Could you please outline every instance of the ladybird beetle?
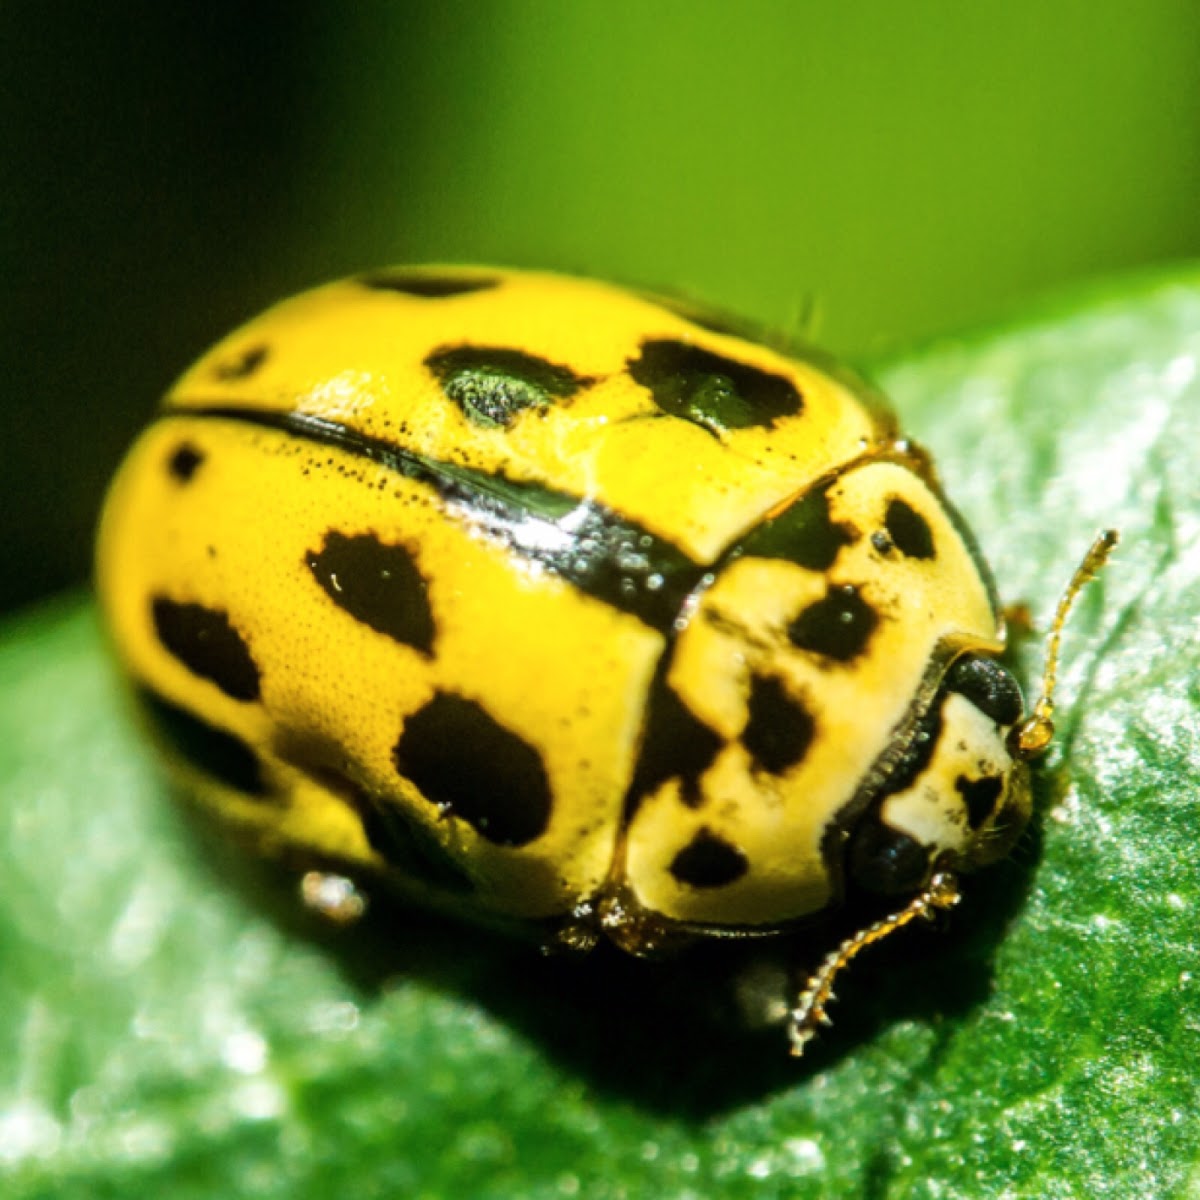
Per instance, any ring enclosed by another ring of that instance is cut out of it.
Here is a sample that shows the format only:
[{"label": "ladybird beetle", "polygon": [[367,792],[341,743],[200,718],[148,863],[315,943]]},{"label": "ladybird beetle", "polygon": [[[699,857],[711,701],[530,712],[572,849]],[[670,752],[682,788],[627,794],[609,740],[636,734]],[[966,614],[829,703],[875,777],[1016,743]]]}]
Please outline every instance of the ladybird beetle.
[{"label": "ladybird beetle", "polygon": [[[97,583],[115,645],[152,724],[199,801],[265,852],[360,878],[381,877],[422,902],[475,919],[525,927],[548,943],[587,949],[603,935],[634,955],[692,939],[792,933],[860,893],[879,894],[894,911],[831,953],[791,1014],[796,1052],[825,1018],[831,980],[864,945],[957,898],[954,877],[1007,854],[1031,813],[1026,761],[1049,741],[1053,666],[1032,716],[1003,665],[1004,622],[988,572],[924,456],[865,384],[812,352],[783,352],[677,304],[581,279],[504,270],[422,267],[353,277],[280,304],[220,342],[177,382],[113,483],[101,525]],[[1079,569],[1070,594],[1099,567],[1111,537]],[[310,872],[304,892],[318,906],[330,891]]]}]

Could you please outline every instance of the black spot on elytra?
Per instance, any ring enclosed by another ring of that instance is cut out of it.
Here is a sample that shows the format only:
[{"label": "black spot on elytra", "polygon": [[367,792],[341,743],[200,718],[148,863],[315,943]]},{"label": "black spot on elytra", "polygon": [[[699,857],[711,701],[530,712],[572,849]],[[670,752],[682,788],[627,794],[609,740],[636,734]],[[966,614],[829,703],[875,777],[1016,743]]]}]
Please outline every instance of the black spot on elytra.
[{"label": "black spot on elytra", "polygon": [[788,694],[781,681],[777,677],[754,675],[752,679],[748,706],[749,715],[741,740],[759,768],[775,775],[782,774],[802,760],[814,736],[814,719],[800,702]]},{"label": "black spot on elytra", "polygon": [[427,593],[427,585],[410,552],[404,545],[384,543],[371,534],[349,536],[336,531],[328,531],[320,552],[309,552],[306,561],[318,582],[333,602],[357,620],[396,641],[427,654],[432,650],[435,628]]},{"label": "black spot on elytra", "polygon": [[684,848],[676,854],[669,868],[676,880],[691,887],[703,889],[725,886],[738,880],[746,874],[749,864],[745,855],[739,848],[703,827]]},{"label": "black spot on elytra", "polygon": [[394,806],[382,801],[378,803],[365,802],[358,808],[367,840],[373,849],[393,868],[417,882],[438,889],[461,894],[474,891],[474,883],[461,866],[423,827]]},{"label": "black spot on elytra", "polygon": [[1020,688],[1010,672],[993,659],[975,655],[966,655],[957,659],[946,674],[944,685],[946,690],[960,694],[1000,726],[1011,726],[1020,719],[1024,706]]},{"label": "black spot on elytra", "polygon": [[649,390],[656,405],[666,414],[689,421],[717,436],[731,429],[772,426],[778,419],[798,414],[804,405],[800,393],[789,379],[685,343],[671,340],[653,340],[643,343],[639,356],[628,363],[629,374],[640,385]]},{"label": "black spot on elytra", "polygon": [[205,454],[190,442],[182,442],[177,446],[168,459],[168,472],[176,481],[188,484],[205,458]]},{"label": "black spot on elytra", "polygon": [[264,344],[256,344],[245,348],[216,363],[211,372],[215,379],[222,382],[231,382],[249,378],[262,366],[269,356],[269,347]]},{"label": "black spot on elytra", "polygon": [[878,622],[878,615],[863,598],[855,585],[830,585],[825,597],[804,609],[791,623],[788,629],[788,637],[796,647],[841,662],[849,662],[862,654]]},{"label": "black spot on elytra", "polygon": [[916,891],[923,885],[930,869],[930,850],[907,834],[884,825],[872,814],[856,827],[849,850],[849,867],[851,878],[860,886],[873,893],[893,895]]},{"label": "black spot on elytra", "polygon": [[508,428],[528,409],[547,409],[556,400],[567,398],[594,381],[578,375],[566,367],[510,348],[465,346],[440,348],[424,360],[444,392],[474,424],[487,428]]},{"label": "black spot on elytra", "polygon": [[936,555],[932,532],[926,519],[905,501],[895,497],[889,502],[885,517],[886,530],[894,546],[907,557],[921,559],[931,559]]},{"label": "black spot on elytra", "polygon": [[697,718],[665,681],[658,681],[652,691],[641,748],[627,797],[626,813],[632,813],[642,798],[653,793],[668,779],[679,777],[681,799],[690,807],[698,807],[702,799],[698,781],[725,743],[720,736]]},{"label": "black spot on elytra", "polygon": [[828,497],[829,483],[812,490],[780,513],[764,521],[750,532],[740,545],[740,552],[746,556],[782,559],[812,570],[825,571],[832,567],[842,547],[852,543],[857,535],[853,527],[832,520]]},{"label": "black spot on elytra", "polygon": [[972,830],[978,829],[992,813],[996,803],[1003,790],[1003,779],[989,775],[975,780],[959,775],[955,782],[956,789],[962,797],[967,810],[968,824]]},{"label": "black spot on elytra", "polygon": [[487,840],[502,846],[524,846],[543,834],[549,822],[553,802],[544,764],[536,750],[514,733],[500,725],[479,704],[454,694],[440,693],[406,721],[393,755],[397,772],[412,781],[428,801],[446,813],[468,823]]},{"label": "black spot on elytra", "polygon": [[491,289],[500,285],[500,278],[489,276],[459,276],[426,272],[396,270],[370,273],[359,277],[359,282],[364,286],[373,290],[390,291],[421,298],[442,299]]},{"label": "black spot on elytra", "polygon": [[152,598],[151,613],[157,635],[164,648],[196,675],[212,682],[231,698],[241,701],[258,700],[260,693],[260,673],[247,644],[224,611],[192,603],[179,603],[160,595]]},{"label": "black spot on elytra", "polygon": [[139,688],[137,695],[142,709],[155,733],[170,751],[202,773],[232,789],[252,797],[263,797],[269,794],[262,777],[260,761],[254,751],[240,738],[201,719],[145,688]]}]

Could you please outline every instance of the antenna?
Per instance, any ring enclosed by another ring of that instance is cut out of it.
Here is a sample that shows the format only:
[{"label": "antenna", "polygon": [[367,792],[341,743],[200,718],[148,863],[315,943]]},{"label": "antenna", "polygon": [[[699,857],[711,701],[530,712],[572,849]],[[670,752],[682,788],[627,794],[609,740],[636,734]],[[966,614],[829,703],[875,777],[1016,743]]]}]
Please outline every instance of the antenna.
[{"label": "antenna", "polygon": [[920,917],[931,918],[937,909],[950,909],[959,902],[960,896],[955,876],[948,871],[938,871],[932,877],[927,887],[904,908],[859,931],[830,953],[809,980],[789,1018],[788,1032],[793,1056],[801,1056],[807,1044],[815,1035],[819,1026],[831,1024],[825,1006],[835,998],[832,988],[833,980],[861,951]]},{"label": "antenna", "polygon": [[1059,655],[1063,630],[1067,618],[1080,592],[1104,566],[1120,537],[1116,530],[1106,528],[1096,537],[1065,588],[1059,600],[1048,639],[1040,695],[1027,716],[1013,729],[1009,739],[1009,748],[1016,758],[1027,760],[1043,753],[1053,738],[1054,730],[1053,714]]}]

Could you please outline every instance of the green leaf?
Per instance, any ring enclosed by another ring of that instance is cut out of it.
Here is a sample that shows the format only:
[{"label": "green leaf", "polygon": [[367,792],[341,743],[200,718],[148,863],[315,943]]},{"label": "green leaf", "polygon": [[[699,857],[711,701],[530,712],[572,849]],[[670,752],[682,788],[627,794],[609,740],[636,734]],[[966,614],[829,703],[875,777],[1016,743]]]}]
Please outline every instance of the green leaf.
[{"label": "green leaf", "polygon": [[[1110,569],[1085,593],[1065,640],[1058,743],[1036,777],[1042,819],[1011,860],[971,879],[947,930],[908,933],[866,956],[841,983],[833,1028],[801,1063],[789,1059],[779,1030],[750,1035],[707,1019],[708,997],[722,994],[723,959],[644,966],[607,953],[583,964],[542,962],[529,948],[380,905],[364,928],[342,935],[319,929],[294,905],[290,882],[223,847],[172,805],[125,712],[89,601],[75,597],[8,622],[0,639],[0,1188],[5,1197],[529,1197],[1179,1197],[1200,1195],[1200,880],[1196,866],[1200,668],[1200,271],[1188,270],[1095,293],[984,334],[943,342],[880,371],[909,430],[934,451],[948,489],[981,540],[1006,599],[1027,601],[1042,622],[1096,530],[1114,524],[1124,536]],[[1032,638],[1020,661],[1026,681],[1036,680],[1041,648]]]}]

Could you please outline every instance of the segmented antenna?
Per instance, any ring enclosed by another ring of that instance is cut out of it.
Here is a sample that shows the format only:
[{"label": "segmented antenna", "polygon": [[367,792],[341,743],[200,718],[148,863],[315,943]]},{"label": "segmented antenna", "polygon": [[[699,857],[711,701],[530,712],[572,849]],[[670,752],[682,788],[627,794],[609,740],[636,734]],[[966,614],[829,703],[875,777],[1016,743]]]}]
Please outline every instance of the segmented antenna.
[{"label": "segmented antenna", "polygon": [[799,1057],[820,1026],[831,1024],[825,1008],[835,997],[832,988],[833,981],[862,950],[902,928],[917,918],[931,919],[936,910],[952,908],[961,900],[956,878],[950,871],[939,871],[933,875],[927,887],[904,908],[878,921],[855,934],[830,953],[809,980],[789,1018],[789,1034],[792,1055]]},{"label": "segmented antenna", "polygon": [[1120,537],[1116,530],[1106,529],[1096,537],[1060,597],[1048,639],[1040,695],[1027,716],[1014,728],[1010,737],[1010,749],[1016,757],[1027,760],[1043,753],[1053,738],[1054,691],[1057,683],[1058,662],[1063,629],[1069,613],[1082,589],[1103,568]]}]

